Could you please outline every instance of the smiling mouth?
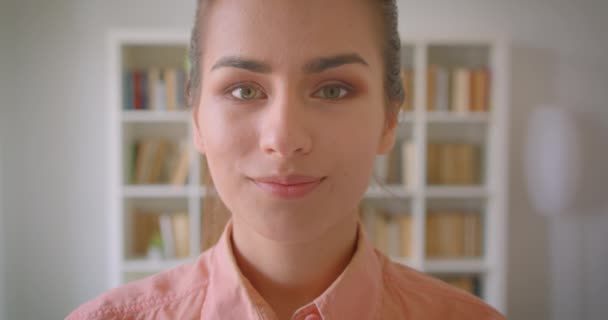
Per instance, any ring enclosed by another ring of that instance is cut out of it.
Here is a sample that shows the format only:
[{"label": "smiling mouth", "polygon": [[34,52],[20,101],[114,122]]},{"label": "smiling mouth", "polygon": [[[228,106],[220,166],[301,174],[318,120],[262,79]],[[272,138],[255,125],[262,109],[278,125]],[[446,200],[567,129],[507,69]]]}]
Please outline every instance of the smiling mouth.
[{"label": "smiling mouth", "polygon": [[253,182],[262,190],[276,197],[284,199],[295,199],[303,197],[315,190],[327,177],[315,178],[308,177],[304,178],[300,177],[301,178],[295,178],[290,181],[300,180],[302,182],[296,182],[284,183],[290,179],[283,179],[283,180],[274,178],[266,179],[252,179]]}]

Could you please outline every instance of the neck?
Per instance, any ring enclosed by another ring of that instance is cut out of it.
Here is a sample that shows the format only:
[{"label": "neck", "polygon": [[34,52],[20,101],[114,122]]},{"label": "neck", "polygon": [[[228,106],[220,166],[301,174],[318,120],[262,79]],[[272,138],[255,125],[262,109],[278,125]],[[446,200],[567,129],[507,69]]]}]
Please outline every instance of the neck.
[{"label": "neck", "polygon": [[357,236],[357,219],[350,217],[331,227],[320,237],[296,244],[279,242],[262,236],[237,219],[233,219],[233,251],[240,270],[258,292],[270,305],[280,319],[289,318],[300,307],[311,302],[325,291],[343,271],[349,263],[356,248]]}]

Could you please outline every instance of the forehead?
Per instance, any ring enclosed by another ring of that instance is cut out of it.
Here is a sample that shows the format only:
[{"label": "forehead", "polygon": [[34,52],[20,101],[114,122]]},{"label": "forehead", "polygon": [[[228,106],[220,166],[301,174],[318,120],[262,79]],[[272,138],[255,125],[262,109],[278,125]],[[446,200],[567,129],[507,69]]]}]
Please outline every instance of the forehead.
[{"label": "forehead", "polygon": [[204,21],[202,45],[204,54],[203,64],[206,69],[223,56],[240,56],[267,61],[277,68],[300,68],[302,63],[314,57],[356,52],[372,65],[380,63],[379,13],[367,0],[245,0],[218,0],[209,7]]}]

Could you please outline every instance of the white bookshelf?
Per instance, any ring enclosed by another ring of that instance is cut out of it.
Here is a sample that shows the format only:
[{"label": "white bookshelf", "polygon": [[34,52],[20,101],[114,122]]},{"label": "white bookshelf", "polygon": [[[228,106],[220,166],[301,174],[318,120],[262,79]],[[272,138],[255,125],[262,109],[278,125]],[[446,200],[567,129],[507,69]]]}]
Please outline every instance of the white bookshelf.
[{"label": "white bookshelf", "polygon": [[[431,274],[457,275],[466,274],[479,276],[482,298],[502,312],[506,310],[506,268],[507,128],[507,95],[508,73],[506,43],[500,39],[482,39],[462,37],[429,37],[404,37],[403,64],[414,70],[414,110],[399,114],[399,137],[414,142],[418,172],[413,185],[393,184],[381,187],[371,184],[363,201],[390,205],[412,215],[412,255],[407,257],[391,256],[393,260]],[[122,103],[122,72],[126,65],[146,67],[173,61],[184,57],[171,57],[169,53],[186,52],[189,42],[189,32],[182,30],[173,31],[157,30],[113,30],[108,37],[108,75],[110,127],[110,148],[109,161],[112,174],[109,178],[111,212],[109,212],[110,228],[108,233],[111,277],[109,286],[114,287],[131,280],[168,269],[195,258],[201,252],[201,200],[207,193],[199,180],[200,156],[190,142],[190,170],[187,184],[179,187],[166,185],[130,185],[125,182],[126,147],[136,137],[157,134],[173,138],[180,137],[192,139],[190,113],[186,111],[124,111]],[[480,61],[491,70],[491,105],[489,113],[426,112],[426,69],[430,61],[450,64],[468,60],[472,64]],[[129,214],[135,206],[154,208],[161,210],[183,210],[189,214],[191,255],[186,259],[152,261],[129,255]],[[430,259],[425,257],[425,223],[427,211],[437,205],[473,208],[483,216],[484,243],[483,256],[476,258],[448,259]],[[483,179],[481,184],[472,186],[431,186],[426,183],[426,151],[427,141],[449,139],[454,136],[483,145]]]}]

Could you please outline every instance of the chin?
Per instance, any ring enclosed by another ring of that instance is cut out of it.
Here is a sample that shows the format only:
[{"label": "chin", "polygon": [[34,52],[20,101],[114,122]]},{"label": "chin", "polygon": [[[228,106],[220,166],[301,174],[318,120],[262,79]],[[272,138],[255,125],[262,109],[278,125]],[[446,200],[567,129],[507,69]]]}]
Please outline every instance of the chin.
[{"label": "chin", "polygon": [[253,226],[258,233],[269,239],[280,242],[289,243],[296,243],[308,241],[317,237],[325,231],[324,224],[320,221],[328,222],[327,217],[319,217],[311,216],[310,212],[328,212],[325,210],[316,209],[300,210],[272,210],[253,218]]}]

